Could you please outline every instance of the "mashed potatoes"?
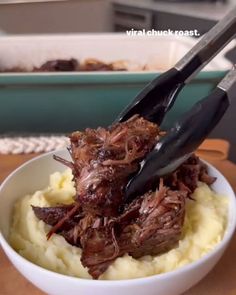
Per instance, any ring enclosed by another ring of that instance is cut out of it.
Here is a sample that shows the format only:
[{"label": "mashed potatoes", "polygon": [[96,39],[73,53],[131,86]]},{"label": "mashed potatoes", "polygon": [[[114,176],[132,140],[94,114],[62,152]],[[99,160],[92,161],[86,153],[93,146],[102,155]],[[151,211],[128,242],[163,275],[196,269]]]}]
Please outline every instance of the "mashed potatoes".
[{"label": "mashed potatoes", "polygon": [[[227,219],[227,199],[214,193],[207,185],[201,184],[194,192],[193,197],[196,201],[187,200],[186,216],[184,225],[183,236],[177,247],[163,254],[156,256],[146,256],[139,259],[134,259],[128,255],[117,259],[100,278],[108,280],[115,279],[128,279],[148,276],[173,270],[198,259],[215,247],[216,244],[222,239],[226,225]],[[37,191],[32,195],[28,195],[18,200],[14,208],[12,225],[10,235],[10,241],[15,250],[27,259],[47,269],[64,274],[84,278],[91,278],[87,271],[82,265],[80,261],[81,250],[69,244],[60,235],[54,234],[47,242],[46,235],[51,228],[42,221],[39,221],[34,214],[31,205],[44,207],[62,203],[68,204],[73,202],[73,197],[75,194],[70,170],[67,170],[61,174],[57,172],[51,175],[49,187],[41,191]]]}]

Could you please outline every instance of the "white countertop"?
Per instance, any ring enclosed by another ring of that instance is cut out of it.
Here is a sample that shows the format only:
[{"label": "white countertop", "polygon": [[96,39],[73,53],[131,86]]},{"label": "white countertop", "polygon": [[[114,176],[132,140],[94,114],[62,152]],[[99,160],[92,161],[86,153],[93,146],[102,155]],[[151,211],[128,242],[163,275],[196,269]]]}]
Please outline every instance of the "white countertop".
[{"label": "white countertop", "polygon": [[183,15],[193,17],[206,19],[210,20],[217,21],[223,17],[235,4],[236,6],[236,0],[231,0],[226,4],[218,2],[219,3],[177,3],[159,2],[151,0],[115,0],[111,3],[123,5],[131,7],[143,9],[150,10],[157,12],[165,12],[173,14]]}]

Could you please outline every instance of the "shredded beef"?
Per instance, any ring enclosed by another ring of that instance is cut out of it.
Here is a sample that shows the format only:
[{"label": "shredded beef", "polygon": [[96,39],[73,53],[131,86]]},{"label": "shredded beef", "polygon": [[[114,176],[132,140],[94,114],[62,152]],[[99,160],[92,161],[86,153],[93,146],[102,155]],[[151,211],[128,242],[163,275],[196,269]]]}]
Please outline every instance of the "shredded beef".
[{"label": "shredded beef", "polygon": [[95,278],[98,278],[116,258],[128,253],[135,258],[139,258],[145,255],[155,255],[166,251],[172,248],[179,240],[181,236],[184,219],[185,208],[186,192],[172,191],[167,188],[162,186],[155,192],[149,192],[142,197],[135,200],[128,206],[123,214],[119,217],[109,220],[108,224],[104,226],[101,222],[101,227],[95,228],[91,228],[87,231],[86,236],[82,243],[83,251],[81,261],[89,269],[89,273]]},{"label": "shredded beef", "polygon": [[193,155],[174,172],[170,175],[168,175],[165,179],[165,184],[172,189],[187,191],[189,196],[193,193],[196,188],[199,181],[203,182],[209,185],[213,184],[216,179],[216,178],[209,175],[207,171],[207,167],[204,163],[200,162],[199,158],[193,154]]},{"label": "shredded beef", "polygon": [[5,69],[0,67],[0,72],[87,72],[94,71],[92,72],[103,71],[127,71],[128,67],[126,61],[119,60],[108,63],[94,58],[89,58],[83,61],[79,61],[78,59],[72,58],[70,59],[60,59],[48,60],[38,67],[35,67],[31,70],[26,68],[17,66],[10,68],[5,68]]},{"label": "shredded beef", "polygon": [[137,171],[139,167],[139,163],[144,157],[154,146],[158,139],[159,129],[156,125],[136,116],[124,123],[114,125],[108,129],[100,128],[96,130],[86,128],[85,132],[76,132],[71,134],[71,151],[73,162],[73,172],[75,177],[75,181],[77,196],[77,200],[81,205],[85,211],[104,216],[114,216],[119,214],[119,208],[123,201],[123,192],[131,174]]},{"label": "shredded beef", "polygon": [[39,219],[52,226],[48,238],[54,233],[62,235],[69,243],[82,249],[81,261],[94,279],[99,278],[116,258],[122,256],[126,253],[137,259],[145,255],[155,255],[166,251],[174,247],[181,238],[182,231],[185,214],[185,207],[186,199],[190,198],[199,181],[212,184],[216,179],[208,175],[206,165],[202,164],[194,154],[173,173],[158,181],[156,191],[150,191],[141,196],[137,196],[131,203],[127,204],[123,197],[125,187],[133,173],[137,171],[141,161],[152,149],[161,135],[158,126],[138,116],[134,116],[128,121],[114,125],[109,128],[87,129],[83,132],[73,132],[70,137],[71,143],[70,150],[72,162],[56,157],[55,158],[72,169],[76,190],[75,202],[70,205],[64,205],[48,208],[33,207],[34,213]]},{"label": "shredded beef", "polygon": [[61,59],[53,60],[48,61],[43,64],[38,68],[35,67],[33,70],[35,72],[56,72],[73,71],[77,71],[79,68],[79,62],[75,59],[71,58],[73,59],[65,60]]}]

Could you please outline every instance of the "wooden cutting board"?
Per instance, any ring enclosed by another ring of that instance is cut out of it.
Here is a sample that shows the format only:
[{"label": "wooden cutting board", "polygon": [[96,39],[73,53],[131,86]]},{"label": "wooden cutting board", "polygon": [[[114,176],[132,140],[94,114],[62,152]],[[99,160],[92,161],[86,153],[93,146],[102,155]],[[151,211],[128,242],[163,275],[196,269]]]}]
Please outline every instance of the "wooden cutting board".
[{"label": "wooden cutting board", "polygon": [[[220,261],[212,271],[199,283],[188,291],[183,294],[185,295],[236,295],[236,261],[235,257],[236,249],[236,237],[235,235],[224,255]],[[41,295],[45,294],[42,292],[25,279],[13,266],[9,261],[1,249],[0,250],[0,295]],[[35,154],[30,154],[28,155],[0,155],[0,182],[12,171],[22,163],[35,156]],[[217,158],[206,155],[207,159],[217,168],[222,172],[232,185],[236,192],[236,165],[227,160],[215,160]]]}]

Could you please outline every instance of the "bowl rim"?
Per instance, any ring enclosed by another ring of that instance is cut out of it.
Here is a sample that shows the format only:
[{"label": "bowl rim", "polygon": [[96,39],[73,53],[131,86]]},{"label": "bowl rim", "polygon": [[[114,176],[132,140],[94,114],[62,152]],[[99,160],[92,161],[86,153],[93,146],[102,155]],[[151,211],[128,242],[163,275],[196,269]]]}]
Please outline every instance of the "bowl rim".
[{"label": "bowl rim", "polygon": [[[216,253],[227,245],[231,239],[234,233],[236,226],[236,215],[235,213],[227,224],[224,235],[221,241],[209,252],[205,254],[197,260],[189,263],[178,268],[164,273],[156,274],[146,277],[128,279],[114,280],[102,280],[104,279],[95,280],[75,277],[58,273],[54,271],[49,270],[34,263],[28,260],[22,256],[16,251],[12,247],[2,233],[0,228],[0,243],[5,253],[10,259],[11,262],[15,259],[22,264],[25,264],[44,274],[48,276],[52,276],[56,279],[57,278],[70,281],[75,283],[77,282],[84,285],[89,284],[96,286],[114,286],[114,285],[118,286],[122,285],[123,286],[133,284],[143,284],[149,283],[155,280],[168,279],[174,278],[176,274],[180,275],[185,273],[194,269],[204,262],[213,257]],[[22,169],[30,164],[43,158],[48,157],[56,153],[65,152],[66,150],[65,148],[58,150],[45,153],[27,161],[21,165],[8,175],[5,179],[0,186],[0,193],[5,185],[7,185],[8,181],[18,173]],[[233,189],[231,185],[221,172],[211,164],[204,160],[199,159],[204,163],[212,170],[218,173],[221,179],[226,182],[230,191],[229,197],[230,201],[230,205],[233,206],[232,210],[236,212],[236,196]]]}]

